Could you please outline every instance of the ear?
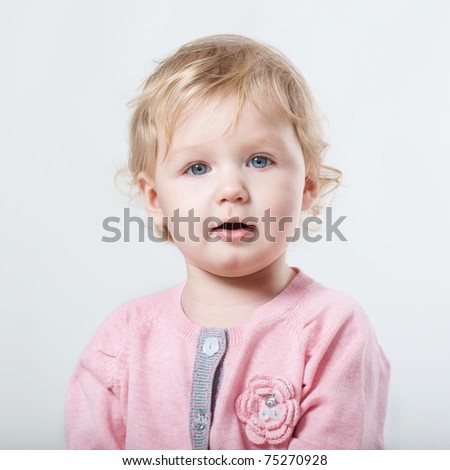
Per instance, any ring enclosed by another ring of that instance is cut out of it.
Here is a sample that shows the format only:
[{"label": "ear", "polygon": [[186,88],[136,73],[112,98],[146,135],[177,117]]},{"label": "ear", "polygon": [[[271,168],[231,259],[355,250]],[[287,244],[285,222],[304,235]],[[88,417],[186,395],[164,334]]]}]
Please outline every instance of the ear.
[{"label": "ear", "polygon": [[145,173],[141,172],[138,176],[137,181],[140,193],[142,198],[144,202],[146,212],[148,216],[152,218],[154,223],[157,227],[162,228],[163,220],[163,214],[162,209],[159,202],[154,179],[147,176]]},{"label": "ear", "polygon": [[318,185],[317,181],[310,176],[306,176],[302,202],[302,211],[308,211],[313,205],[318,196]]}]

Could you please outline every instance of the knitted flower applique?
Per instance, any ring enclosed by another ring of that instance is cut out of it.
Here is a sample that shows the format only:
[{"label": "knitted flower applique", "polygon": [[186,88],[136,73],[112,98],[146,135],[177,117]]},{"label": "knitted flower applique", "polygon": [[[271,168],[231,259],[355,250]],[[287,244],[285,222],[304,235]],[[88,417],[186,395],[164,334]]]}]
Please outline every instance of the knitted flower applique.
[{"label": "knitted flower applique", "polygon": [[279,444],[290,437],[299,418],[299,405],[294,396],[294,388],[291,383],[284,379],[261,376],[253,376],[247,384],[245,392],[238,397],[235,403],[235,407],[238,418],[246,425],[246,432],[250,441],[258,445],[267,444]]}]

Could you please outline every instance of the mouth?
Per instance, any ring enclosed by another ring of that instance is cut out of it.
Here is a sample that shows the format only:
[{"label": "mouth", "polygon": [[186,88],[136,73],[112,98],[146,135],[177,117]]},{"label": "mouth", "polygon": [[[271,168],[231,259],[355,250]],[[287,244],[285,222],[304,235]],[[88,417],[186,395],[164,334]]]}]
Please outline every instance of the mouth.
[{"label": "mouth", "polygon": [[226,222],[212,229],[212,231],[230,231],[241,230],[250,231],[252,232],[256,230],[256,227],[242,222]]},{"label": "mouth", "polygon": [[210,232],[218,234],[218,236],[224,240],[229,241],[234,241],[239,240],[243,238],[249,237],[253,237],[257,229],[255,225],[245,223],[235,219],[236,220],[229,220],[213,228]]}]

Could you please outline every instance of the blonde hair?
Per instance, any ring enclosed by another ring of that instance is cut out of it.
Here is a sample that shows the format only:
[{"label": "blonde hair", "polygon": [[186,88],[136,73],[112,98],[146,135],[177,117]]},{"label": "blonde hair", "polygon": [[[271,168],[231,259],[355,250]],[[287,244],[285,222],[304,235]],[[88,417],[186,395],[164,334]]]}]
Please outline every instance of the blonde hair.
[{"label": "blonde hair", "polygon": [[258,108],[260,103],[270,103],[280,108],[292,123],[304,154],[307,176],[318,184],[319,196],[310,212],[317,216],[323,208],[321,204],[323,197],[338,187],[342,175],[339,170],[323,165],[323,158],[327,144],[323,139],[318,112],[308,85],[302,75],[282,53],[272,47],[238,35],[216,35],[199,39],[184,45],[176,52],[161,62],[144,83],[140,92],[128,105],[135,108],[130,121],[129,136],[130,143],[128,167],[132,185],[137,186],[141,171],[153,178],[155,172],[158,147],[157,128],[163,130],[168,149],[181,112],[189,106],[200,106],[213,96],[223,98],[231,94],[235,94],[237,103],[233,123],[237,119],[243,104],[248,100]]}]

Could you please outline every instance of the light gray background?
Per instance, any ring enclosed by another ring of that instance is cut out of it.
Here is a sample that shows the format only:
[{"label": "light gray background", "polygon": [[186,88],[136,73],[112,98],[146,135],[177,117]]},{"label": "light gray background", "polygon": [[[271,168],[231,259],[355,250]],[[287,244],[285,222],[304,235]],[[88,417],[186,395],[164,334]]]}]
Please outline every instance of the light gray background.
[{"label": "light gray background", "polygon": [[434,0],[426,1],[232,1],[12,1],[0,2],[0,130],[1,289],[0,304],[0,448],[63,449],[63,403],[67,385],[79,355],[96,328],[114,307],[128,299],[170,287],[184,278],[183,261],[175,249],[156,243],[102,243],[102,219],[112,215],[122,217],[127,201],[114,187],[113,174],[126,161],[128,111],[126,104],[153,66],[152,59],[161,59],[189,40],[216,33],[240,33],[271,44],[285,52],[305,75],[327,120],[326,131],[331,145],[327,162],[342,169],[346,179],[334,202],[335,214],[348,216],[342,227],[349,242],[298,244],[290,250],[289,261],[328,286],[350,293],[365,306],[393,368],[385,436],[387,449],[450,448],[449,274],[449,198],[448,194],[450,102],[449,84],[450,2]]}]

